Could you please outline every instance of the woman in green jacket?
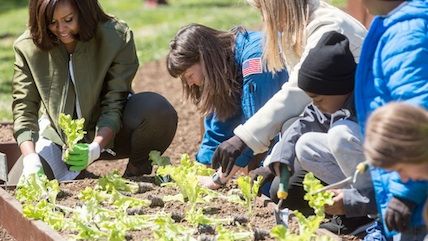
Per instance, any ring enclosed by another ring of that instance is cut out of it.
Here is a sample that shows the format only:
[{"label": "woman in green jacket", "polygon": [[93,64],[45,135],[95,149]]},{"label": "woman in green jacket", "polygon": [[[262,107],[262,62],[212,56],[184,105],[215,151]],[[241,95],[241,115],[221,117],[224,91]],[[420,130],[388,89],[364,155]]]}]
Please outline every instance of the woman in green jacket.
[{"label": "woman in green jacket", "polygon": [[[138,68],[138,61],[132,32],[125,23],[105,13],[101,8],[97,0],[29,0],[29,29],[14,42],[15,60],[13,83],[13,98],[14,134],[23,155],[12,169],[9,175],[11,182],[17,182],[22,173],[24,177],[30,174],[44,172],[48,177],[63,180],[73,179],[92,162],[98,159],[116,159],[129,157],[129,162],[124,175],[138,175],[151,172],[151,166],[147,154],[152,150],[165,151],[173,139],[177,124],[177,115],[174,109],[165,98],[155,93],[146,92],[132,95],[131,82]],[[87,132],[83,141],[72,149],[67,160],[62,161],[62,148],[65,138],[58,125],[58,118],[60,113],[70,114],[74,118],[85,118],[84,130]]]}]

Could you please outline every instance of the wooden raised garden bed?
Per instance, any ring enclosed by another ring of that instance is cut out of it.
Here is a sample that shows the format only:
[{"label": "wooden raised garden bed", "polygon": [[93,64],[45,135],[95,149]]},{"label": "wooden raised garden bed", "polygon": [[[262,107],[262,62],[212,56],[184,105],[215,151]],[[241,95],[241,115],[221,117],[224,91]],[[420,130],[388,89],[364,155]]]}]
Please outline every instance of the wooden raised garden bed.
[{"label": "wooden raised garden bed", "polygon": [[0,124],[0,153],[2,153],[6,155],[8,166],[8,167],[9,172],[13,165],[20,156],[21,154],[18,146],[16,142],[13,137],[12,123],[3,122],[1,123]]}]

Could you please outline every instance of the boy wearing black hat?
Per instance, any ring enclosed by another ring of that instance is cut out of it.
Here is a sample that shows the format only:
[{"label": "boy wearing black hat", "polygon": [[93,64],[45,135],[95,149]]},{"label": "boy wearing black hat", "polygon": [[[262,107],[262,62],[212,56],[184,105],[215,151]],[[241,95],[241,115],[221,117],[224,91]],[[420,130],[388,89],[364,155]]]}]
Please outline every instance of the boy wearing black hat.
[{"label": "boy wearing black hat", "polygon": [[[287,165],[292,174],[296,166],[307,171],[313,172],[315,176],[328,184],[332,184],[352,175],[358,163],[364,160],[360,131],[356,121],[353,98],[354,78],[356,64],[349,48],[349,42],[345,35],[333,31],[324,34],[317,45],[309,53],[299,71],[298,86],[305,91],[313,102],[307,106],[300,118],[293,123],[286,131],[279,142],[275,145],[269,158],[269,166],[273,171],[279,163]],[[363,188],[358,191],[352,188],[348,189],[336,190],[336,199],[343,199],[343,202],[334,202],[344,204],[326,208],[326,212],[349,217],[364,217],[368,214],[376,214],[376,208],[373,199],[366,196],[373,196],[370,180],[365,177]],[[355,225],[360,225],[361,221],[357,221]],[[349,227],[349,231],[356,227]],[[362,218],[365,222],[369,220]]]}]

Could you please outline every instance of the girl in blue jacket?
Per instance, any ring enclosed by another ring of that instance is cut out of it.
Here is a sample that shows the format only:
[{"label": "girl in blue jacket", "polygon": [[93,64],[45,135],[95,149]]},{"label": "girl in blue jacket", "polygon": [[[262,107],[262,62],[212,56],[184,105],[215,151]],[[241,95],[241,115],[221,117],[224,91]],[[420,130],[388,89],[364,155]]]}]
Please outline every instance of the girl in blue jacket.
[{"label": "girl in blue jacket", "polygon": [[[398,172],[400,179],[406,182],[410,180],[428,180],[428,144],[428,110],[405,103],[391,103],[379,108],[371,114],[367,124],[364,151],[368,161],[375,166]],[[423,212],[426,226],[428,226],[428,202],[425,202],[425,207]]]},{"label": "girl in blue jacket", "polygon": [[[274,94],[281,88],[282,84],[289,79],[286,70],[273,74],[267,71],[262,64],[262,41],[263,37],[260,32],[249,32],[240,26],[230,31],[221,31],[197,24],[191,24],[181,28],[170,43],[170,51],[167,58],[167,67],[171,76],[181,78],[186,97],[192,100],[199,108],[204,117],[204,125],[205,129],[202,142],[196,156],[197,161],[206,165],[210,165],[212,156],[218,145],[233,136],[233,129],[248,119]],[[234,170],[238,167],[246,167],[254,155],[248,147],[237,159]],[[216,184],[213,188],[221,186],[225,181],[215,177]]]},{"label": "girl in blue jacket", "polygon": [[[376,109],[392,101],[402,101],[428,108],[428,67],[426,63],[428,56],[428,0],[396,1],[362,0],[372,14],[379,15],[374,19],[364,42],[359,63],[356,74],[355,99],[358,121],[364,135],[367,117]],[[375,189],[377,205],[387,236],[392,237],[395,230],[401,233],[401,240],[422,240],[426,232],[422,217],[422,208],[427,197],[428,181],[416,181],[402,182],[396,172],[389,172],[384,169],[372,167],[371,171],[373,183]]]}]

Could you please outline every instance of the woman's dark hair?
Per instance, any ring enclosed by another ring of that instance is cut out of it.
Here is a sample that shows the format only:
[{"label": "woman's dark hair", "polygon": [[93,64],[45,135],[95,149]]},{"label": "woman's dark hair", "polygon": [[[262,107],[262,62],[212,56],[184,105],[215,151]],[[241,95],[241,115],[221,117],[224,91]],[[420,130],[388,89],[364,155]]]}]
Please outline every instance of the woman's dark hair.
[{"label": "woman's dark hair", "polygon": [[113,17],[105,13],[98,2],[98,0],[30,0],[29,5],[29,20],[28,24],[33,41],[38,48],[45,50],[49,50],[58,44],[58,41],[56,37],[48,28],[49,23],[52,21],[54,11],[58,3],[65,1],[71,3],[78,13],[79,32],[75,37],[81,41],[86,41],[92,38],[96,31],[97,26],[99,22],[105,22],[113,18]]},{"label": "woman's dark hair", "polygon": [[[239,28],[229,31],[221,31],[213,29],[209,27],[197,24],[191,24],[181,28],[177,33],[175,37],[170,43],[170,50],[167,57],[167,68],[171,76],[176,78],[180,77],[182,81],[183,89],[185,96],[198,106],[200,111],[205,114],[214,112],[219,120],[224,120],[236,114],[240,109],[240,103],[242,79],[238,73],[234,57],[234,45],[236,32],[240,31],[244,28]],[[193,65],[198,63],[201,63],[204,79],[203,86],[189,86],[183,76],[184,72]]]}]

